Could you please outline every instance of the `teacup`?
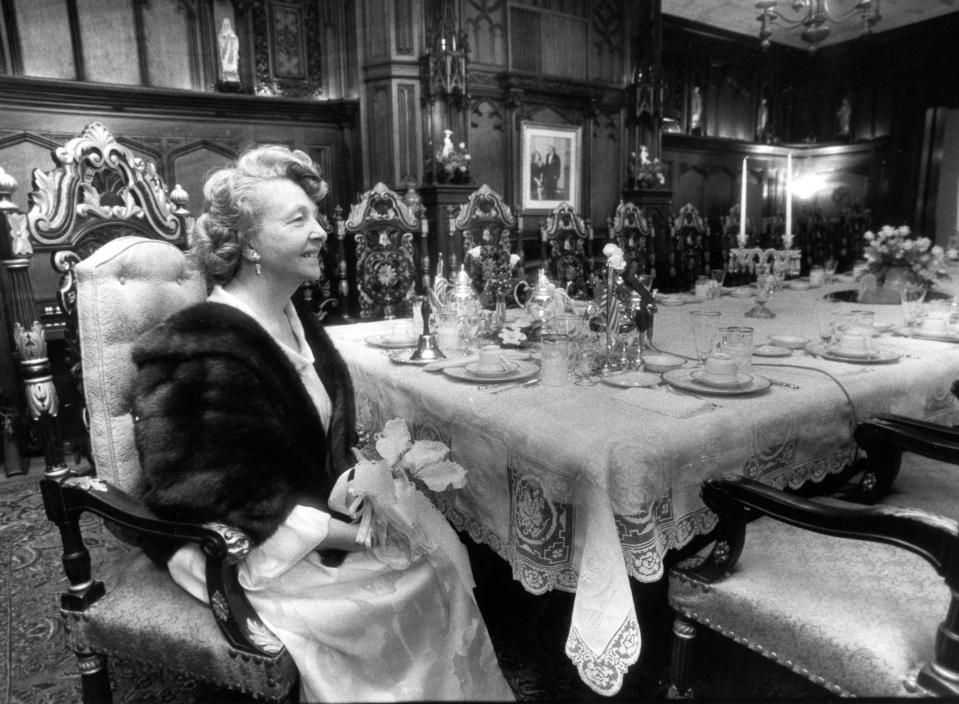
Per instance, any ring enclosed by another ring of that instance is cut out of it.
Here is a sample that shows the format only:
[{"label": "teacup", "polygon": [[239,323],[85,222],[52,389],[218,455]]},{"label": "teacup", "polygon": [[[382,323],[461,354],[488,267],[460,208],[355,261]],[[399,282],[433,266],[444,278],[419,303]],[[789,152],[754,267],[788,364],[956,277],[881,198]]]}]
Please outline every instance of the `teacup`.
[{"label": "teacup", "polygon": [[843,355],[850,356],[868,356],[871,352],[869,337],[861,333],[848,331],[842,333],[837,342],[831,348],[833,352]]},{"label": "teacup", "polygon": [[923,333],[932,334],[946,334],[948,330],[949,314],[946,312],[941,312],[929,312],[923,319],[920,328]]},{"label": "teacup", "polygon": [[737,379],[737,364],[735,359],[730,355],[723,353],[716,353],[706,358],[703,368],[704,375],[712,380],[721,381],[731,381]]},{"label": "teacup", "polygon": [[392,326],[390,333],[386,337],[387,341],[395,343],[401,343],[409,341],[413,338],[412,330],[408,324]]},{"label": "teacup", "polygon": [[503,351],[498,345],[487,345],[480,348],[478,352],[478,360],[476,366],[477,370],[490,373],[509,370],[513,367],[503,357]]}]

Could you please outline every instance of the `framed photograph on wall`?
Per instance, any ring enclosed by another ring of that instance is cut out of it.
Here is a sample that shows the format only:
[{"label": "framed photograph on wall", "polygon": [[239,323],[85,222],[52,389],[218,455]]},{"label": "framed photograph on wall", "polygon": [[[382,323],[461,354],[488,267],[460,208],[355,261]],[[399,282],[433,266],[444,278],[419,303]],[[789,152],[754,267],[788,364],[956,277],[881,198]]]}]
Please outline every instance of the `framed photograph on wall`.
[{"label": "framed photograph on wall", "polygon": [[580,201],[582,158],[581,127],[568,127],[524,122],[521,127],[521,147],[522,153],[520,182],[522,211],[549,211],[564,202],[569,202],[575,211],[579,210]]}]

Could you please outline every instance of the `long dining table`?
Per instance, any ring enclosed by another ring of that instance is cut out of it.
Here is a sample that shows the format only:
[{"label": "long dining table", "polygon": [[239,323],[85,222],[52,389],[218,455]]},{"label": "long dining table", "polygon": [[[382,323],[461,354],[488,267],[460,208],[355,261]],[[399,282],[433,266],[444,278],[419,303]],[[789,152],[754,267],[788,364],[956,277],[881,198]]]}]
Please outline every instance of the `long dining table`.
[{"label": "long dining table", "polygon": [[[819,481],[845,467],[858,454],[852,435],[858,420],[882,413],[894,413],[949,424],[959,423],[959,405],[949,389],[959,375],[959,343],[905,336],[900,305],[852,306],[874,311],[876,328],[894,326],[874,339],[883,363],[835,361],[802,349],[783,357],[752,357],[752,373],[780,383],[751,394],[674,393],[663,387],[621,388],[605,383],[522,387],[494,394],[485,383],[392,361],[391,352],[370,344],[391,330],[395,320],[328,327],[332,339],[349,364],[356,391],[359,426],[375,434],[389,418],[405,417],[415,437],[438,439],[450,444],[451,458],[467,468],[467,487],[439,494],[436,501],[453,526],[493,550],[511,565],[513,575],[528,592],[539,594],[551,589],[575,592],[571,623],[565,649],[584,682],[598,694],[611,695],[620,690],[625,672],[638,658],[642,644],[629,578],[649,583],[663,577],[665,554],[712,530],[716,519],[699,498],[700,483],[708,474],[736,472],[781,488]],[[690,311],[718,310],[717,326],[752,326],[755,347],[777,334],[819,340],[819,318],[823,295],[851,286],[835,282],[818,289],[777,291],[767,303],[775,318],[745,318],[755,299],[725,296],[658,307],[651,342],[661,351],[695,357]]]}]

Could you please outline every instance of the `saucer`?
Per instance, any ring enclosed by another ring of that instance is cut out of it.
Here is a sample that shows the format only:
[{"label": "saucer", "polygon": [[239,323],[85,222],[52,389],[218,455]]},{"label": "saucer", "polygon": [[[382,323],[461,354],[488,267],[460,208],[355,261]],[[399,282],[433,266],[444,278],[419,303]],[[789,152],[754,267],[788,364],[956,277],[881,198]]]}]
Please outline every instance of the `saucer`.
[{"label": "saucer", "polygon": [[413,360],[410,358],[413,353],[414,352],[406,349],[399,349],[393,351],[388,355],[391,361],[398,364],[423,365],[438,361],[435,359],[423,359]]},{"label": "saucer", "polygon": [[773,335],[768,337],[770,343],[776,346],[790,349],[792,350],[805,348],[811,341],[810,339],[798,336],[784,335]]},{"label": "saucer", "polygon": [[753,349],[752,354],[757,356],[768,357],[784,357],[792,355],[792,350],[782,346],[770,344],[758,345]]},{"label": "saucer", "polygon": [[943,333],[937,333],[923,332],[921,328],[908,329],[900,327],[894,330],[897,335],[933,341],[951,342],[955,343],[959,342],[959,335],[947,332]]},{"label": "saucer", "polygon": [[738,373],[733,375],[718,377],[712,375],[700,369],[690,370],[690,377],[698,383],[712,387],[727,388],[744,386],[753,380],[753,376],[743,373]]},{"label": "saucer", "polygon": [[498,382],[521,381],[534,376],[539,373],[540,368],[537,364],[526,361],[518,361],[516,368],[510,371],[504,371],[495,376],[479,375],[472,373],[465,367],[453,367],[445,368],[441,371],[444,374],[458,380],[489,383],[494,382]]},{"label": "saucer", "polygon": [[671,294],[667,295],[661,295],[657,296],[656,300],[660,305],[671,306],[680,306],[686,304],[686,296],[679,294]]},{"label": "saucer", "polygon": [[795,280],[785,282],[785,284],[789,289],[798,291],[811,289],[811,285],[809,281]]},{"label": "saucer", "polygon": [[824,345],[818,344],[808,346],[809,352],[826,360],[843,362],[857,364],[882,364],[895,363],[900,359],[900,355],[897,353],[881,350],[875,352],[874,356],[850,356],[830,350]]},{"label": "saucer", "polygon": [[839,346],[826,345],[825,351],[834,356],[850,359],[871,359],[880,356],[878,352],[869,350],[849,349],[844,349]]},{"label": "saucer", "polygon": [[389,335],[374,335],[365,339],[365,342],[371,346],[388,349],[399,349],[411,347],[416,347],[418,343],[418,337],[414,337],[399,339],[393,338]]},{"label": "saucer", "polygon": [[604,383],[613,386],[628,388],[650,387],[658,385],[661,381],[659,375],[638,371],[627,371],[600,377],[600,380]]},{"label": "saucer", "polygon": [[508,365],[497,367],[499,368],[481,369],[478,362],[472,362],[464,365],[464,369],[470,373],[482,378],[497,377],[501,376],[505,373],[510,373],[516,370],[518,366],[518,362],[509,362]]},{"label": "saucer", "polygon": [[756,375],[751,377],[749,382],[738,386],[712,386],[699,382],[692,377],[692,373],[698,370],[676,369],[663,374],[662,379],[673,386],[699,394],[728,395],[740,395],[758,392],[770,388],[771,382],[764,377]]},{"label": "saucer", "polygon": [[734,288],[730,291],[730,296],[737,298],[746,298],[750,297],[755,296],[755,291],[751,287],[745,286]]}]

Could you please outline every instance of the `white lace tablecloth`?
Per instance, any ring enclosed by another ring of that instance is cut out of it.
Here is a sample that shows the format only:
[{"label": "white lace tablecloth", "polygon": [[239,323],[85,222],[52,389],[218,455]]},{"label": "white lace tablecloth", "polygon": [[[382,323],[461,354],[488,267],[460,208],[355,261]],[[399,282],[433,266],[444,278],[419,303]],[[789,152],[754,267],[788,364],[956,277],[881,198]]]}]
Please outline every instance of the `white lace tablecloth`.
[{"label": "white lace tablecloth", "polygon": [[[959,345],[883,335],[876,342],[884,349],[910,355],[888,365],[860,365],[829,361],[800,352],[784,358],[753,358],[755,373],[800,386],[798,390],[774,386],[755,396],[712,396],[704,401],[655,389],[619,389],[604,384],[552,388],[541,385],[494,394],[441,373],[391,362],[386,351],[366,345],[365,338],[390,331],[389,321],[328,328],[331,336],[350,366],[356,390],[360,426],[373,433],[392,417],[405,417],[417,438],[434,437],[451,445],[453,458],[468,469],[468,487],[441,498],[441,507],[455,527],[489,546],[510,563],[515,577],[533,594],[556,588],[577,593],[566,651],[586,683],[600,695],[619,691],[625,671],[639,657],[640,635],[628,580],[655,581],[663,575],[663,555],[713,528],[715,519],[699,498],[700,483],[709,473],[736,472],[779,487],[798,486],[839,470],[855,456],[852,434],[856,421],[881,413],[895,413],[952,424],[959,420],[950,386],[959,376]],[[662,350],[693,356],[690,310],[719,309],[719,325],[750,325],[757,346],[778,333],[818,339],[817,306],[824,291],[850,287],[833,285],[826,289],[778,292],[768,303],[775,319],[744,318],[754,299],[720,298],[698,304],[659,308],[652,341]],[[875,306],[876,322],[901,323],[899,306]]]}]

